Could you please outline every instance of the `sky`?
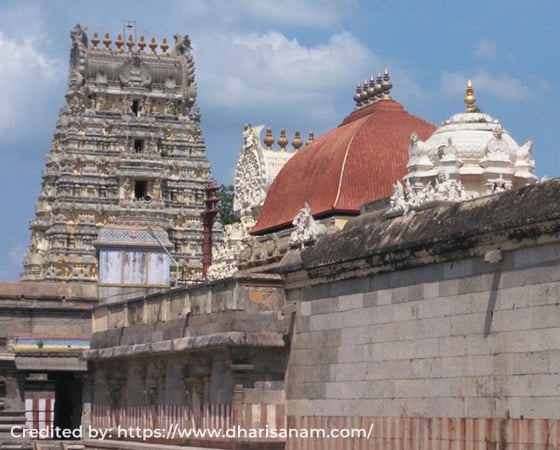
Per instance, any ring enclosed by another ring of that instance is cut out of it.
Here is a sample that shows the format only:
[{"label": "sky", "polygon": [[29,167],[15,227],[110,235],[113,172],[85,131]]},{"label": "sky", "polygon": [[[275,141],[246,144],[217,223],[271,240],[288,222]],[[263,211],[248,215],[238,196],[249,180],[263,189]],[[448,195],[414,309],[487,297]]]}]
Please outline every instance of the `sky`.
[{"label": "sky", "polygon": [[0,225],[0,281],[17,280],[30,237],[29,225],[41,185],[41,176],[58,113],[65,100],[72,27],[78,23],[87,27],[90,39],[94,31],[116,37],[126,20],[136,21],[137,36],[171,39],[177,33],[189,35],[192,43],[203,132],[214,178],[221,184],[232,184],[235,164],[242,145],[243,124],[271,126],[275,138],[283,128],[290,139],[299,130],[305,142],[309,130],[317,136],[337,126],[354,109],[353,95],[357,83],[388,68],[393,84],[392,95],[406,110],[437,125],[463,109],[466,81],[472,79],[478,106],[500,122],[519,144],[531,139],[539,177],[560,177],[560,158],[557,143],[560,132],[560,31],[560,1],[529,1],[508,0],[458,2],[426,0],[416,2],[400,0],[178,0],[99,2],[68,0],[1,0],[0,5],[0,194],[3,201]]}]

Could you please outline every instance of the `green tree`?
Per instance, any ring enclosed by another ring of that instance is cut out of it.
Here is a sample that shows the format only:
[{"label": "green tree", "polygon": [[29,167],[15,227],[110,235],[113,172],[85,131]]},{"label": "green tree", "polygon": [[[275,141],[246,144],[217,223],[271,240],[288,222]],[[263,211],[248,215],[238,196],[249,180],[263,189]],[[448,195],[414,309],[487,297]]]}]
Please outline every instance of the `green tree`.
[{"label": "green tree", "polygon": [[218,208],[220,212],[220,217],[219,219],[223,226],[224,225],[240,222],[239,216],[234,212],[233,207],[234,193],[234,189],[233,185],[225,185],[221,184],[217,193],[219,199],[218,204]]}]

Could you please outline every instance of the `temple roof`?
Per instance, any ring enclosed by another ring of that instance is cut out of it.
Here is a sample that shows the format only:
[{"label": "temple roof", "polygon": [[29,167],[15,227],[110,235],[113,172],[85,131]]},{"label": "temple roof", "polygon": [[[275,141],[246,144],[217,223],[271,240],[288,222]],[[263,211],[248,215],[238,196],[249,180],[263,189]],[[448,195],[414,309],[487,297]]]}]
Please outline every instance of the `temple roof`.
[{"label": "temple roof", "polygon": [[434,125],[405,111],[402,105],[389,97],[387,89],[383,98],[364,102],[337,127],[309,144],[288,161],[276,178],[269,191],[257,224],[252,230],[252,234],[262,234],[286,228],[304,205],[308,203],[315,218],[339,214],[353,215],[359,213],[361,204],[391,195],[394,180],[402,178],[407,172],[408,150],[411,132],[416,132],[422,139],[426,139],[437,129]]}]

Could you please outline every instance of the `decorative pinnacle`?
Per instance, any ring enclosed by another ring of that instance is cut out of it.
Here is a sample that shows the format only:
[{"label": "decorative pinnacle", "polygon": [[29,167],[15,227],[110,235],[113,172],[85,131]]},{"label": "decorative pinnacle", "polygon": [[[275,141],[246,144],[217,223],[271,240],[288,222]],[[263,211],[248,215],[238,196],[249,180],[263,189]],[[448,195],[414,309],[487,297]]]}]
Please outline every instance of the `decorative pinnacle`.
[{"label": "decorative pinnacle", "polygon": [[391,98],[390,93],[390,91],[393,85],[391,84],[389,73],[387,67],[384,72],[384,74],[382,84],[383,98],[385,99],[389,99]]},{"label": "decorative pinnacle", "polygon": [[91,41],[93,45],[92,49],[94,50],[98,50],[98,45],[100,41],[99,37],[97,32],[94,32],[93,39],[92,37]]},{"label": "decorative pinnacle", "polygon": [[467,105],[466,112],[474,112],[474,107],[476,100],[476,99],[473,92],[474,92],[471,80],[468,80],[467,85],[466,91],[466,95],[464,99],[465,104]]},{"label": "decorative pinnacle", "polygon": [[369,80],[364,80],[363,85],[358,82],[353,98],[356,104],[356,110],[363,108],[363,107],[382,99],[391,99],[390,92],[392,86],[388,70],[386,68],[383,74],[379,71],[376,78],[372,75]]},{"label": "decorative pinnacle", "polygon": [[286,146],[287,146],[289,142],[286,136],[286,131],[283,129],[282,128],[280,135],[280,136],[277,141],[280,147],[279,151],[284,152],[286,151]]},{"label": "decorative pinnacle", "polygon": [[120,34],[118,34],[117,39],[115,42],[116,48],[117,46],[116,53],[118,53],[119,54],[123,52],[122,49],[123,44],[124,46],[124,42],[122,39],[122,35]]},{"label": "decorative pinnacle", "polygon": [[133,40],[131,33],[129,36],[128,42],[127,40],[126,44],[128,48],[128,52],[131,53],[135,44]]},{"label": "decorative pinnacle", "polygon": [[309,145],[311,143],[315,140],[314,133],[313,131],[310,131],[308,137],[307,141],[305,145]]},{"label": "decorative pinnacle", "polygon": [[298,131],[296,131],[294,137],[293,142],[292,140],[292,145],[295,151],[297,151],[302,147],[303,143],[303,142],[301,139],[300,132]]},{"label": "decorative pinnacle", "polygon": [[166,56],[168,56],[167,49],[168,51],[169,46],[166,38],[163,38],[162,42],[160,46],[160,47],[162,51],[161,55]]},{"label": "decorative pinnacle", "polygon": [[268,127],[266,130],[266,134],[264,140],[265,145],[267,150],[272,150],[272,145],[274,144],[275,140],[272,134],[272,132],[271,128]]},{"label": "decorative pinnacle", "polygon": [[105,36],[104,40],[103,38],[103,43],[105,46],[104,51],[107,52],[111,52],[110,46],[112,42],[110,38],[109,33],[106,33]]}]

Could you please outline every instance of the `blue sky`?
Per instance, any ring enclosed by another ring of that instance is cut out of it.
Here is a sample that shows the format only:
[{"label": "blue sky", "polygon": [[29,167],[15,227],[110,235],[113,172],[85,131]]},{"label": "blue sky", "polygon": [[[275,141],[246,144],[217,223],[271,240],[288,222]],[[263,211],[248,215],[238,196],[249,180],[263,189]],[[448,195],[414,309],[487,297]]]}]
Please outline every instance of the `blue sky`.
[{"label": "blue sky", "polygon": [[538,176],[560,177],[559,137],[560,111],[559,79],[560,75],[560,1],[480,1],[460,2],[427,1],[289,0],[215,0],[90,2],[71,0],[2,0],[0,6],[0,188],[3,198],[0,246],[0,280],[16,280],[22,268],[22,259],[29,241],[28,221],[34,217],[34,208],[40,189],[42,169],[66,89],[71,29],[77,22],[88,27],[88,34],[109,32],[113,38],[122,30],[123,20],[135,20],[138,35],[172,38],[175,33],[190,35],[197,69],[198,99],[208,156],[217,182],[231,184],[235,163],[242,144],[242,127],[246,123],[270,125],[276,137],[283,127],[290,138],[297,129],[304,139],[312,129],[316,136],[337,126],[353,108],[352,98],[356,83],[388,67],[394,86],[391,94],[410,112],[438,124],[462,109],[466,79],[473,79],[478,107],[498,120],[519,144],[532,139]]}]

